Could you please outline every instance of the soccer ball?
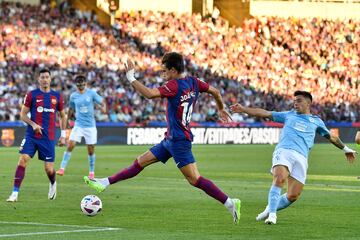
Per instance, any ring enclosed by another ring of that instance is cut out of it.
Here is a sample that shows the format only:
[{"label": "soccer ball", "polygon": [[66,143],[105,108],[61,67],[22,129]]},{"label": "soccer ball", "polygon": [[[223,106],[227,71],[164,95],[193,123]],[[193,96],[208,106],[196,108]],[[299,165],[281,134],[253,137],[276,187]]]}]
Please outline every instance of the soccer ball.
[{"label": "soccer ball", "polygon": [[98,197],[94,195],[86,195],[82,200],[80,204],[81,209],[84,214],[88,216],[94,216],[98,214],[102,209],[102,202],[99,197]]}]

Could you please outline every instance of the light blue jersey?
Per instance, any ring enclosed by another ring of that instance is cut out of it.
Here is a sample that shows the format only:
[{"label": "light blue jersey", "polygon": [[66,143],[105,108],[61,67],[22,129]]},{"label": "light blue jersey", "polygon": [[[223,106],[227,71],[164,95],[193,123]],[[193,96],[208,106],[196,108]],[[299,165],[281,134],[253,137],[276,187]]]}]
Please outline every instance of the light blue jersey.
[{"label": "light blue jersey", "polygon": [[282,148],[295,150],[307,158],[310,151],[314,143],[315,133],[318,133],[322,136],[330,135],[330,131],[326,127],[323,121],[318,117],[313,115],[299,114],[294,110],[290,111],[282,112],[272,112],[272,118],[275,122],[284,123],[284,126],[281,134],[279,143],[277,144],[276,149]]},{"label": "light blue jersey", "polygon": [[94,127],[96,126],[94,114],[94,102],[100,105],[103,99],[100,95],[98,95],[95,91],[90,89],[86,89],[84,93],[82,93],[82,94],[77,91],[71,94],[69,106],[75,110],[75,126],[83,128],[87,128]]}]

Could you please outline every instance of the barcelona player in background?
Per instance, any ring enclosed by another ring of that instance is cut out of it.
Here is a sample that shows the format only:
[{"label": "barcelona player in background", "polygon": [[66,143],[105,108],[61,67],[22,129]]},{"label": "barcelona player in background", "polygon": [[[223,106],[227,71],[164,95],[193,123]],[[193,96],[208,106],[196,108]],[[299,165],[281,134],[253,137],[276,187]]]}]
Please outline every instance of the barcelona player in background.
[{"label": "barcelona player in background", "polygon": [[[50,69],[40,69],[38,80],[39,87],[36,89],[27,93],[24,100],[20,115],[22,121],[24,121],[27,125],[26,133],[19,150],[20,155],[18,164],[15,173],[13,190],[7,201],[10,202],[16,202],[18,199],[18,195],[20,187],[25,175],[25,169],[31,158],[38,152],[38,159],[44,161],[44,165],[45,171],[49,179],[50,183],[48,195],[48,199],[52,200],[56,198],[56,183],[54,166],[56,141],[55,136],[55,129],[56,113],[60,112],[60,120],[61,136],[59,140],[59,145],[61,146],[65,144],[65,127],[66,121],[63,98],[61,94],[50,89],[51,77]],[[28,113],[32,114],[30,118],[28,117]]]},{"label": "barcelona player in background", "polygon": [[134,78],[134,65],[130,60],[125,66],[127,73],[127,78],[131,84],[140,94],[149,99],[156,98],[167,98],[167,130],[164,140],[136,158],[132,165],[107,178],[97,179],[90,179],[86,176],[84,177],[85,181],[90,187],[94,188],[99,192],[103,191],[108,185],[130,178],[134,177],[138,174],[146,167],[154,163],[159,162],[166,163],[169,158],[173,157],[175,161],[176,165],[191,185],[202,190],[211,197],[222,203],[229,211],[232,214],[234,222],[238,222],[240,218],[240,211],[241,203],[239,199],[234,199],[230,198],[224,193],[211,181],[201,176],[199,172],[191,149],[192,145],[193,136],[189,126],[194,106],[201,92],[206,92],[210,94],[214,97],[217,104],[219,116],[225,123],[231,120],[229,113],[224,108],[224,104],[220,93],[217,89],[198,79],[184,74],[184,60],[182,55],[174,52],[164,54],[162,61],[162,76],[167,82],[162,86],[158,88],[148,88]]}]

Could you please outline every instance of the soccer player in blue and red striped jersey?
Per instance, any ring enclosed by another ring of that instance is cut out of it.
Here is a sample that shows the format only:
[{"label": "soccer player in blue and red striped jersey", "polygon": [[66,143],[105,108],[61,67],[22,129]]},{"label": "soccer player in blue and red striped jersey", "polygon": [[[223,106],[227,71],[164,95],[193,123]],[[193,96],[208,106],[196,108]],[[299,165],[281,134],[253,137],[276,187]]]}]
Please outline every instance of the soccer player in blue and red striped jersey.
[{"label": "soccer player in blue and red striped jersey", "polygon": [[202,81],[194,77],[184,75],[184,60],[182,55],[174,52],[164,54],[162,61],[162,77],[167,80],[166,84],[158,88],[148,88],[134,78],[135,71],[133,63],[129,60],[126,66],[127,78],[131,84],[140,94],[149,99],[156,98],[167,98],[167,131],[164,140],[159,143],[143,154],[137,157],[132,165],[107,178],[97,179],[89,179],[86,175],[84,178],[85,182],[91,187],[100,192],[110,185],[123,180],[134,177],[142,171],[146,167],[157,162],[161,162],[166,163],[169,158],[173,157],[177,166],[184,176],[192,186],[202,189],[206,194],[222,203],[229,210],[233,217],[234,222],[238,222],[240,218],[240,211],[241,203],[239,199],[231,199],[224,193],[211,181],[201,176],[197,168],[194,157],[191,150],[193,137],[189,124],[194,106],[201,92],[206,92],[212,95],[215,99],[219,110],[218,112],[221,119],[226,122],[231,120],[229,113],[224,108],[224,104],[220,93],[217,89]]},{"label": "soccer player in blue and red striped jersey", "polygon": [[[9,202],[16,202],[18,199],[18,192],[25,175],[25,170],[28,163],[33,156],[38,152],[38,159],[44,161],[45,170],[50,181],[50,185],[49,190],[48,197],[51,201],[56,198],[56,186],[54,165],[55,155],[55,146],[56,142],[55,135],[55,131],[56,111],[60,113],[60,120],[61,136],[59,140],[59,144],[60,146],[65,144],[65,126],[66,122],[63,98],[61,94],[50,89],[51,77],[51,72],[47,69],[40,69],[38,78],[39,88],[36,89],[27,93],[24,100],[24,104],[21,110],[20,116],[23,121],[28,124],[25,136],[21,144],[19,152],[20,154],[18,165],[15,173],[13,191],[7,200]],[[27,117],[30,112],[31,118]]]}]

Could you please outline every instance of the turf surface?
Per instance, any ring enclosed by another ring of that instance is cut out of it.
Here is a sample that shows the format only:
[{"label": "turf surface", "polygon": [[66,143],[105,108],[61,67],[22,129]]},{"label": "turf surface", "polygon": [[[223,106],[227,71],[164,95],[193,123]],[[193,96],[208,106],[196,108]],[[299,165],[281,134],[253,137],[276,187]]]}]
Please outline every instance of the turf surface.
[{"label": "turf surface", "polygon": [[[17,148],[0,148],[0,238],[9,239],[131,239],[288,239],[360,239],[360,182],[357,178],[360,174],[360,164],[348,165],[341,151],[328,144],[317,144],[310,155],[308,180],[300,200],[287,209],[278,213],[278,224],[273,226],[266,225],[262,222],[256,222],[255,217],[266,205],[267,195],[271,182],[270,168],[272,152],[275,146],[265,145],[194,145],[193,150],[201,174],[212,180],[226,193],[242,200],[242,212],[240,225],[233,225],[231,216],[225,208],[198,189],[191,187],[177,169],[172,159],[165,165],[158,163],[146,169],[136,178],[113,185],[100,195],[96,193],[82,182],[82,177],[87,174],[87,164],[86,147],[76,147],[64,176],[58,178],[58,198],[52,202],[47,199],[48,180],[43,167],[43,163],[35,158],[30,161],[17,203],[4,202],[12,190],[12,181],[18,157]],[[96,151],[97,160],[96,169],[96,176],[107,176],[132,163],[136,156],[147,150],[149,146],[97,146]],[[82,214],[79,205],[82,197],[89,194],[97,194],[103,202],[103,210],[98,216],[88,217]],[[57,157],[56,166],[59,166],[64,148],[57,148]]]}]

